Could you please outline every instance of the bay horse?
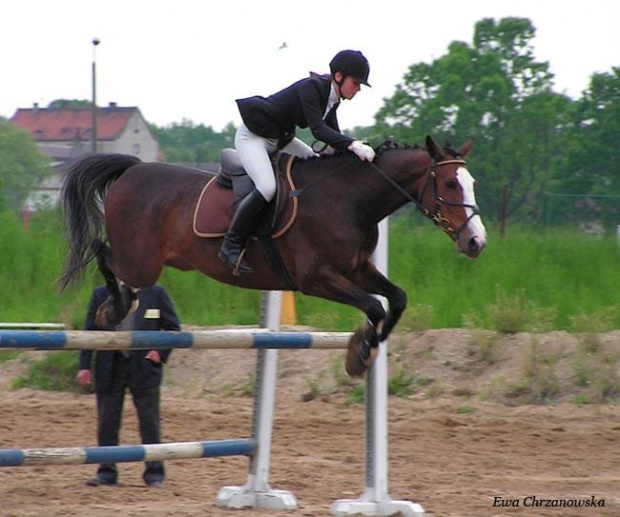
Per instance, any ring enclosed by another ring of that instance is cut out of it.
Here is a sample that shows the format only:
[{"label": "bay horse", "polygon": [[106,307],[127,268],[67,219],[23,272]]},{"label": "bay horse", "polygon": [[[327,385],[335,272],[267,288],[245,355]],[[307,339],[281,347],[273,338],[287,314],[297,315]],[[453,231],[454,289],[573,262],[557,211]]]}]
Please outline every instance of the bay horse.
[{"label": "bay horse", "polygon": [[[287,275],[273,269],[256,239],[248,239],[247,253],[254,268],[253,274],[238,276],[217,257],[222,238],[206,239],[194,235],[192,224],[195,207],[204,185],[212,176],[203,172],[166,163],[146,163],[133,156],[118,154],[89,154],[71,166],[64,181],[61,198],[69,247],[60,283],[61,292],[71,284],[82,280],[86,265],[95,258],[110,290],[109,305],[117,308],[113,323],[118,323],[128,312],[130,296],[118,286],[129,286],[133,292],[156,283],[165,265],[186,271],[197,270],[220,282],[244,288],[263,290],[291,290],[356,307],[366,315],[368,321],[356,330],[348,346],[345,363],[348,375],[361,376],[376,357],[378,343],[388,337],[408,304],[406,293],[380,273],[369,259],[378,242],[378,223],[406,203],[411,202],[446,233],[456,244],[458,251],[475,259],[486,245],[486,233],[474,196],[474,180],[463,161],[474,143],[470,140],[457,149],[440,146],[428,135],[425,148],[384,144],[378,148],[374,163],[362,161],[350,153],[324,155],[295,162],[291,172],[299,194],[297,218],[288,231],[274,241]],[[384,296],[390,305],[387,311],[374,295]]]}]

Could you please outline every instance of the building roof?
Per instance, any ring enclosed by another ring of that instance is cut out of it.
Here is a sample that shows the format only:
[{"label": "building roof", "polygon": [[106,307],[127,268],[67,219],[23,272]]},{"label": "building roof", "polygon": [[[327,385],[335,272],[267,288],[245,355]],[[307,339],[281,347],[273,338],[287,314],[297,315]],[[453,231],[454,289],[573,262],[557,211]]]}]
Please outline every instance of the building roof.
[{"label": "building roof", "polygon": [[[91,140],[92,122],[92,109],[88,107],[67,107],[43,109],[36,105],[32,108],[24,109],[18,109],[10,120],[30,133],[37,142],[53,141],[64,141],[68,142],[87,141]],[[118,138],[127,125],[132,116],[137,113],[141,116],[137,107],[118,107],[112,102],[109,107],[97,107],[97,140],[114,140]]]}]

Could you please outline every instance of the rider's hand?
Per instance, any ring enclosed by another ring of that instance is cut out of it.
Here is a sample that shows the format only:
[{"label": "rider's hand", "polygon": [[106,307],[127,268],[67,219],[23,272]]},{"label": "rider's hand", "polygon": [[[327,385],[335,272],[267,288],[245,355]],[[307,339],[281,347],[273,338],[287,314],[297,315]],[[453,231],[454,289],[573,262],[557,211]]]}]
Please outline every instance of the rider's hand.
[{"label": "rider's hand", "polygon": [[375,157],[375,153],[372,147],[357,140],[355,140],[349,145],[348,150],[354,153],[363,161],[367,161],[372,162]]}]

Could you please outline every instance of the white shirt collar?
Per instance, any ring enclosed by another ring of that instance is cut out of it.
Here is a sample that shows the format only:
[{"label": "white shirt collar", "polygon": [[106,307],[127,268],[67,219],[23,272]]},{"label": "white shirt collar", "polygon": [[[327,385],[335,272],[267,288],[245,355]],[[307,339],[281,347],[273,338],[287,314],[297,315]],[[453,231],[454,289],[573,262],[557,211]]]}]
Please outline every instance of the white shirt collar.
[{"label": "white shirt collar", "polygon": [[339,95],[337,91],[336,90],[334,83],[332,82],[329,96],[327,104],[326,109],[323,115],[323,119],[326,117],[329,112],[338,101],[339,103]]}]

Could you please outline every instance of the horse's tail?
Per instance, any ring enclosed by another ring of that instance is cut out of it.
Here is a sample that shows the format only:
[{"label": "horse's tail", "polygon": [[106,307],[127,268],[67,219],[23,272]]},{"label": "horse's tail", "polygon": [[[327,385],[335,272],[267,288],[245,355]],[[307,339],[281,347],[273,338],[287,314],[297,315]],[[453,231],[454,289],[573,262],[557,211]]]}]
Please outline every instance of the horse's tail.
[{"label": "horse's tail", "polygon": [[65,222],[65,232],[69,247],[60,281],[61,292],[73,283],[82,281],[87,264],[95,258],[97,246],[104,238],[104,223],[103,204],[110,187],[128,168],[141,162],[137,157],[119,154],[93,154],[80,159],[71,166],[64,181],[61,193],[61,199]]}]

